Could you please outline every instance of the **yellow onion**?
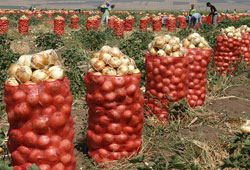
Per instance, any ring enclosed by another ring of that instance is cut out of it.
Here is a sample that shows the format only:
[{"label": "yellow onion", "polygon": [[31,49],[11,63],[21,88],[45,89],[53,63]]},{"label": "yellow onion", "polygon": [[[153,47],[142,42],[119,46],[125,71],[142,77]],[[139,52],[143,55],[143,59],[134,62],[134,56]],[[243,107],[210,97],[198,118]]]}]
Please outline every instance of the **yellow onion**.
[{"label": "yellow onion", "polygon": [[19,84],[17,80],[13,77],[10,77],[10,78],[6,80],[6,84],[13,86],[18,86]]},{"label": "yellow onion", "polygon": [[180,54],[180,53],[181,52],[177,51],[172,53],[172,57],[181,57]]},{"label": "yellow onion", "polygon": [[194,44],[190,44],[188,48],[193,49],[191,48],[195,48],[195,45]]},{"label": "yellow onion", "polygon": [[107,63],[108,63],[108,62],[112,57],[110,54],[106,53],[105,52],[102,59]]},{"label": "yellow onion", "polygon": [[130,58],[128,56],[124,55],[120,58],[121,62],[122,65],[129,64],[130,62]]},{"label": "yellow onion", "polygon": [[157,51],[157,56],[166,56],[166,54],[164,50],[161,49]]},{"label": "yellow onion", "polygon": [[92,68],[91,68],[87,71],[91,73],[95,72],[96,71]]},{"label": "yellow onion", "polygon": [[171,36],[169,35],[165,35],[164,38],[165,43],[167,43],[171,40]]},{"label": "yellow onion", "polygon": [[92,65],[94,69],[98,71],[102,71],[104,68],[106,64],[105,63],[103,60],[99,60],[97,61]]},{"label": "yellow onion", "polygon": [[228,37],[233,37],[234,35],[234,33],[232,32],[230,32],[228,33],[227,34]]},{"label": "yellow onion", "polygon": [[26,66],[21,66],[21,67],[17,69],[15,75],[16,79],[23,83],[24,83],[30,80],[30,79],[32,75],[32,69],[31,71],[30,67]]},{"label": "yellow onion", "polygon": [[100,58],[101,53],[99,52],[93,54],[94,58]]},{"label": "yellow onion", "polygon": [[157,52],[155,48],[154,47],[150,49],[150,54],[153,55],[157,55]]},{"label": "yellow onion", "polygon": [[65,75],[64,72],[64,71],[61,67],[57,66],[52,66],[54,67],[50,67],[48,70],[48,74],[50,78],[55,79],[63,79]]},{"label": "yellow onion", "polygon": [[241,131],[244,133],[250,133],[250,126],[247,126],[243,125],[242,127],[241,125]]},{"label": "yellow onion", "polygon": [[31,64],[32,68],[37,69],[42,69],[46,67],[49,63],[49,56],[40,54],[38,53],[39,54],[34,54],[31,59]]},{"label": "yellow onion", "polygon": [[172,50],[172,46],[170,44],[166,44],[164,48],[166,54],[170,54]]},{"label": "yellow onion", "polygon": [[44,81],[51,82],[55,81],[55,79],[54,79],[50,78]]},{"label": "yellow onion", "polygon": [[24,55],[20,56],[18,60],[18,64],[21,66],[26,66],[30,67],[31,65],[31,61],[32,55]]},{"label": "yellow onion", "polygon": [[175,52],[179,50],[180,49],[180,45],[178,44],[174,44],[172,47],[172,51]]},{"label": "yellow onion", "polygon": [[28,85],[35,84],[37,83],[31,82],[33,81],[29,81],[24,84]]},{"label": "yellow onion", "polygon": [[119,58],[120,53],[121,53],[118,47],[114,47],[110,49],[109,52],[113,57],[115,57]]},{"label": "yellow onion", "polygon": [[206,46],[202,43],[199,43],[198,47],[202,49],[203,48]]},{"label": "yellow onion", "polygon": [[40,70],[35,70],[32,75],[31,79],[33,80],[31,81],[35,83],[46,80],[47,78],[48,80],[48,76],[44,71]]},{"label": "yellow onion", "polygon": [[165,44],[164,38],[161,36],[159,37],[157,37],[155,38],[154,47],[160,48],[164,48],[163,47]]},{"label": "yellow onion", "polygon": [[184,39],[183,44],[184,47],[188,47],[190,43],[188,39]]},{"label": "yellow onion", "polygon": [[120,59],[116,57],[112,57],[108,62],[109,65],[114,68],[118,68],[121,64],[121,60]]},{"label": "yellow onion", "polygon": [[94,57],[90,59],[90,64],[93,66],[95,63],[96,62],[100,59],[98,57]]},{"label": "yellow onion", "polygon": [[130,64],[129,66],[128,64],[128,73],[131,74],[132,74],[135,68],[135,66]]},{"label": "yellow onion", "polygon": [[140,70],[138,69],[134,69],[133,72],[135,74],[140,73]]},{"label": "yellow onion", "polygon": [[107,73],[105,74],[110,75],[116,75],[117,74],[115,69],[111,68],[107,71]]},{"label": "yellow onion", "polygon": [[100,51],[104,53],[109,53],[109,50],[112,48],[109,46],[103,46]]},{"label": "yellow onion", "polygon": [[45,58],[47,58],[48,56],[49,60],[49,65],[53,65],[58,61],[58,57],[55,51],[53,50],[46,50],[48,51],[44,51],[44,55],[46,55]]},{"label": "yellow onion", "polygon": [[98,72],[94,72],[93,75],[102,75],[102,73]]},{"label": "yellow onion", "polygon": [[149,45],[148,43],[148,49],[149,51],[152,47],[152,41]]},{"label": "yellow onion", "polygon": [[134,65],[132,66],[136,67],[136,63],[135,63],[134,59],[130,58],[130,65]]},{"label": "yellow onion", "polygon": [[117,73],[117,75],[124,75],[128,73],[129,69],[127,65],[122,65],[118,68]]},{"label": "yellow onion", "polygon": [[102,74],[107,75],[108,70],[112,67],[107,66],[102,70]]},{"label": "yellow onion", "polygon": [[195,45],[199,44],[201,41],[200,37],[197,37],[193,39],[192,38],[191,43],[193,43]]},{"label": "yellow onion", "polygon": [[170,45],[173,45],[178,43],[175,39],[171,39],[169,42]]},{"label": "yellow onion", "polygon": [[17,69],[21,67],[20,66],[19,64],[14,64],[12,65],[11,65],[8,72],[10,77],[14,77]]}]

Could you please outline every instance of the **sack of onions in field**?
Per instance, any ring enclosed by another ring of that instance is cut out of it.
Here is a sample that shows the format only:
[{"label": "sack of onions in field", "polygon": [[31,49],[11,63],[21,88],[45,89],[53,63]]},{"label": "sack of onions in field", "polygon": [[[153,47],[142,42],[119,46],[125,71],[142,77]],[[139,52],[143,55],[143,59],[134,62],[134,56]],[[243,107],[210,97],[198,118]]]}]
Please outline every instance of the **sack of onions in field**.
[{"label": "sack of onions in field", "polygon": [[32,18],[33,14],[30,10],[27,14],[29,19]]},{"label": "sack of onions in field", "polygon": [[156,32],[160,32],[161,30],[162,25],[162,21],[161,17],[157,16],[155,16],[154,18],[153,16],[152,23],[153,31]]},{"label": "sack of onions in field", "polygon": [[96,17],[96,25],[97,31],[100,25],[100,16],[96,15],[98,16],[94,16]]},{"label": "sack of onions in field", "polygon": [[220,23],[222,19],[222,16],[220,15],[218,15],[217,19],[217,23]]},{"label": "sack of onions in field", "polygon": [[122,35],[123,35],[124,31],[124,21],[122,19],[118,18],[117,18],[114,23],[114,29],[113,33],[119,37],[120,39]]},{"label": "sack of onions in field", "polygon": [[148,21],[149,18],[148,17],[144,17],[140,19],[140,30],[143,31],[147,31]]},{"label": "sack of onions in field", "polygon": [[47,16],[49,17],[47,18],[52,18],[54,14],[54,12],[52,11],[48,11]]},{"label": "sack of onions in field", "polygon": [[71,28],[74,29],[78,29],[79,27],[79,17],[77,15],[73,15],[71,18]]},{"label": "sack of onions in field", "polygon": [[146,55],[146,93],[145,102],[149,110],[147,111],[150,115],[153,114],[157,115],[161,119],[166,119],[168,115],[168,106],[169,102],[177,102],[182,99],[186,97],[187,87],[187,75],[188,61],[185,55],[185,51],[180,42],[179,38],[168,35],[155,37],[153,41],[149,45],[149,54]]},{"label": "sack of onions in field", "polygon": [[43,15],[40,13],[38,13],[37,18],[39,19],[43,19]]},{"label": "sack of onions in field", "polygon": [[211,16],[207,16],[206,19],[206,23],[209,24],[213,24],[212,17]]},{"label": "sack of onions in field", "polygon": [[97,16],[92,16],[94,17],[89,17],[86,24],[86,28],[88,32],[92,30],[93,30],[97,31],[98,29],[97,25],[99,24],[97,24],[98,20],[97,22]]},{"label": "sack of onions in field", "polygon": [[114,22],[117,17],[115,16],[111,16],[108,20],[108,24],[109,28],[113,29],[114,27]]},{"label": "sack of onions in field", "polygon": [[73,126],[74,122],[71,113],[71,107],[73,99],[70,90],[70,85],[68,79],[65,77],[63,68],[60,65],[57,55],[54,50],[49,50],[34,54],[21,56],[16,64],[12,65],[9,69],[9,78],[5,84],[5,88],[4,99],[6,103],[6,110],[10,127],[8,134],[9,135],[8,144],[8,149],[11,154],[12,164],[14,166],[14,170],[27,170],[32,164],[36,164],[41,170],[48,170],[53,169],[58,170],[75,169],[76,161],[74,154],[74,144],[73,146],[74,130]]},{"label": "sack of onions in field", "polygon": [[85,82],[87,90],[86,100],[89,108],[87,139],[88,151],[88,155],[93,158],[96,163],[104,163],[130,156],[139,152],[141,147],[142,141],[141,137],[143,128],[144,119],[143,108],[144,100],[143,95],[140,89],[140,85],[141,73],[136,67],[134,60],[124,54],[116,47],[104,46],[99,52],[94,54],[94,56],[90,61],[91,67],[85,77]]},{"label": "sack of onions in field", "polygon": [[177,17],[178,23],[179,21],[179,26],[177,27],[181,28],[185,28],[186,26],[186,17],[182,15],[180,15]]},{"label": "sack of onions in field", "polygon": [[235,17],[235,21],[239,21],[240,20],[240,16],[238,15],[236,16]]},{"label": "sack of onions in field", "polygon": [[54,20],[54,33],[59,35],[63,35],[64,33],[64,21],[65,21],[63,17],[61,16],[57,16]]},{"label": "sack of onions in field", "polygon": [[241,56],[243,56],[243,60],[248,64],[246,65],[250,65],[250,28],[246,25],[242,25],[239,29],[241,33],[242,37],[241,48]]},{"label": "sack of onions in field", "polygon": [[217,36],[216,43],[216,45],[214,53],[214,58],[217,69],[222,75],[230,73],[233,71],[236,71],[238,61],[239,61],[241,54],[241,33],[239,29],[235,29],[234,27],[229,27],[225,29],[222,29],[222,34]]},{"label": "sack of onions in field", "polygon": [[207,19],[208,18],[204,15],[202,15],[201,18],[202,24],[206,23]]},{"label": "sack of onions in field", "polygon": [[168,17],[166,22],[166,26],[167,26],[169,32],[174,32],[176,27],[176,21],[175,17]]},{"label": "sack of onions in field", "polygon": [[134,17],[131,15],[130,15],[125,19],[124,30],[127,31],[132,31],[134,22]]},{"label": "sack of onions in field", "polygon": [[0,34],[6,34],[8,31],[8,26],[9,22],[7,18],[8,17],[1,17],[0,20]]},{"label": "sack of onions in field", "polygon": [[29,32],[29,18],[24,15],[19,19],[18,29],[20,34],[26,34],[26,36]]},{"label": "sack of onions in field", "polygon": [[209,63],[211,60],[211,56],[212,50],[206,40],[197,33],[193,33],[183,40],[183,47],[186,48],[186,57],[187,57],[189,61],[188,70],[188,88],[187,97],[190,107],[202,106],[204,104],[206,95],[207,73],[207,67]]}]

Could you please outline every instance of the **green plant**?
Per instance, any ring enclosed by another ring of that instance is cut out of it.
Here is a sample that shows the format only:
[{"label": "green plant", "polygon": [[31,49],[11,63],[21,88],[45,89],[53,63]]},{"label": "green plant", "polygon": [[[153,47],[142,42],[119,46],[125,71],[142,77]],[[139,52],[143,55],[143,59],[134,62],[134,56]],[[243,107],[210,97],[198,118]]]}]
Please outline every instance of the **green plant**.
[{"label": "green plant", "polygon": [[63,46],[64,44],[61,37],[59,35],[51,33],[40,33],[37,37],[37,39],[35,41],[36,45],[44,50],[51,49],[56,49]]},{"label": "green plant", "polygon": [[243,133],[235,133],[236,137],[233,139],[229,149],[229,157],[225,159],[224,158],[224,163],[221,167],[221,169],[230,168],[244,169],[246,170],[250,168],[250,135],[248,132],[247,134]]},{"label": "green plant", "polygon": [[168,119],[173,120],[180,118],[180,119],[184,119],[190,116],[189,111],[189,105],[186,99],[183,99],[177,102],[170,102],[169,106],[168,107]]},{"label": "green plant", "polygon": [[27,170],[39,170],[41,169],[37,167],[36,164],[34,164]]},{"label": "green plant", "polygon": [[0,170],[13,170],[13,167],[10,167],[6,161],[1,161],[0,164]]}]

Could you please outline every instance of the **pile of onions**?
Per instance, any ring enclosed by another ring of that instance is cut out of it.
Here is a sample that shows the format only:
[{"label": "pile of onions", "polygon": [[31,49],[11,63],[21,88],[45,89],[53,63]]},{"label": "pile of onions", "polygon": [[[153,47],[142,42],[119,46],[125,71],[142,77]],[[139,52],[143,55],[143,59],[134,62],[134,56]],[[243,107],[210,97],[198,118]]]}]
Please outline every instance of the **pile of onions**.
[{"label": "pile of onions", "polygon": [[43,81],[53,81],[59,79],[63,79],[65,75],[64,72],[63,68],[62,68],[57,55],[55,51],[53,50],[48,50],[32,55],[24,55],[20,56],[16,64],[11,65],[9,69],[9,79],[7,79],[6,83],[10,85],[17,86],[20,84],[32,84],[37,83]]},{"label": "pile of onions", "polygon": [[131,74],[138,73],[141,71],[140,70],[136,68],[135,62],[133,59],[126,55],[121,52],[118,47],[114,47],[112,48],[108,46],[103,46],[99,52],[95,53],[93,58],[90,61],[91,69],[90,67],[89,72],[93,73],[95,75],[118,75],[116,76]]},{"label": "pile of onions", "polygon": [[223,29],[222,27],[222,31],[221,31],[223,36],[224,36],[237,39],[241,39],[241,33],[239,29],[237,29],[233,26]]},{"label": "pile of onions", "polygon": [[205,39],[206,38],[202,37],[197,33],[192,33],[194,34],[190,34],[187,38],[184,39],[182,43],[183,43],[183,47],[192,49],[193,48],[198,48],[206,50],[211,49],[211,48],[208,43]]},{"label": "pile of onions", "polygon": [[19,18],[23,20],[27,20],[30,19],[26,16],[24,15]]},{"label": "pile of onions", "polygon": [[149,53],[152,55],[159,56],[166,56],[177,57],[181,57],[185,56],[185,50],[182,45],[179,38],[174,36],[166,35],[162,35],[154,38],[154,39],[148,46]]},{"label": "pile of onions", "polygon": [[246,120],[248,121],[240,127],[241,131],[244,133],[250,133],[250,120]]},{"label": "pile of onions", "polygon": [[244,34],[249,34],[250,32],[250,28],[246,25],[242,25],[242,26],[238,28],[241,33]]}]

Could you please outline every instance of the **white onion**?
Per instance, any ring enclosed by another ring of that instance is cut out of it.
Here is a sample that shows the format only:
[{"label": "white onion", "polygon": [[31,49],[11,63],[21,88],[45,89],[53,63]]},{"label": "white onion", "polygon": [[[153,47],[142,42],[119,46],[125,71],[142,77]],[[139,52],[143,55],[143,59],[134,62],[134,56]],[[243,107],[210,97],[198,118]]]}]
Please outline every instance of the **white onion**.
[{"label": "white onion", "polygon": [[55,79],[63,79],[65,75],[64,76],[64,71],[61,67],[57,66],[52,66],[54,67],[50,67],[48,71],[48,74],[50,78]]},{"label": "white onion", "polygon": [[10,77],[10,78],[6,80],[6,84],[13,86],[18,86],[19,84],[17,80],[13,77]]},{"label": "white onion", "polygon": [[133,65],[128,65],[128,73],[131,74],[132,74],[135,68],[135,66]]},{"label": "white onion", "polygon": [[103,55],[103,59],[107,64],[108,62],[112,57],[110,54],[106,53]]},{"label": "white onion", "polygon": [[109,52],[113,57],[118,57],[119,58],[120,53],[121,53],[118,47],[114,47],[110,49]]},{"label": "white onion", "polygon": [[93,75],[103,75],[99,72],[94,72]]},{"label": "white onion", "polygon": [[129,69],[127,65],[122,65],[118,68],[117,73],[117,75],[124,75],[128,73]]},{"label": "white onion", "polygon": [[111,48],[110,46],[103,46],[100,51],[104,53],[108,53]]},{"label": "white onion", "polygon": [[[42,81],[43,81],[47,79],[48,79],[48,75],[43,71],[41,70],[37,70],[35,71],[34,71],[31,78],[32,80],[32,82],[36,83]],[[56,67],[58,67],[57,65]]]},{"label": "white onion", "polygon": [[140,70],[138,69],[134,69],[133,73],[135,74],[140,73]]},{"label": "white onion", "polygon": [[180,52],[178,51],[174,52],[172,54],[173,57],[181,57],[180,54]]},{"label": "white onion", "polygon": [[33,81],[29,81],[24,84],[28,85],[35,84],[37,83],[31,82]]},{"label": "white onion", "polygon": [[31,65],[31,61],[32,55],[23,55],[21,56],[20,56],[17,63],[21,66],[26,66],[30,67]]},{"label": "white onion", "polygon": [[118,68],[121,64],[121,60],[120,59],[116,57],[112,57],[108,62],[109,65],[114,68]]},{"label": "white onion", "polygon": [[150,54],[155,55],[157,55],[157,52],[155,48],[154,47],[150,49]]},{"label": "white onion", "polygon": [[98,57],[94,57],[90,59],[90,63],[92,66],[96,63],[95,62],[99,60],[99,58]]},{"label": "white onion", "polygon": [[120,58],[121,62],[122,65],[128,64],[127,65],[130,63],[130,58],[128,56],[124,55]]},{"label": "white onion", "polygon": [[35,69],[42,69],[46,67],[49,63],[49,56],[41,54],[37,53],[39,54],[34,54],[31,59],[31,66]]},{"label": "white onion", "polygon": [[164,50],[160,49],[159,51],[158,49],[157,56],[166,56],[166,54]]},{"label": "white onion", "polygon": [[17,69],[15,74],[15,78],[21,82],[24,83],[30,80],[30,79],[32,75],[32,69],[31,71],[30,67],[26,66],[21,66],[21,67]]},{"label": "white onion", "polygon": [[55,51],[51,49],[52,50],[47,50],[41,53],[47,56],[44,57],[47,58],[48,56],[49,61],[49,65],[53,65],[58,61],[58,57]]},{"label": "white onion", "polygon": [[11,65],[8,72],[10,77],[14,77],[17,69],[21,67],[20,66],[19,64],[14,64],[12,65]]},{"label": "white onion", "polygon": [[107,73],[105,74],[110,75],[116,75],[117,74],[115,69],[111,68],[107,71]]},{"label": "white onion", "polygon": [[179,50],[180,49],[180,45],[178,44],[174,44],[172,47],[172,51],[174,52]]},{"label": "white onion", "polygon": [[190,44],[188,48],[192,48],[190,49],[195,48],[195,45],[194,44]]}]

